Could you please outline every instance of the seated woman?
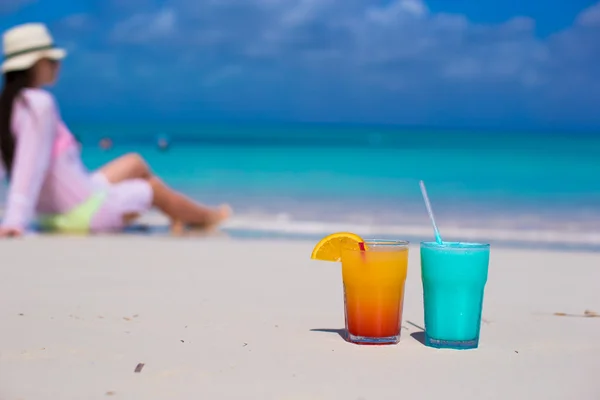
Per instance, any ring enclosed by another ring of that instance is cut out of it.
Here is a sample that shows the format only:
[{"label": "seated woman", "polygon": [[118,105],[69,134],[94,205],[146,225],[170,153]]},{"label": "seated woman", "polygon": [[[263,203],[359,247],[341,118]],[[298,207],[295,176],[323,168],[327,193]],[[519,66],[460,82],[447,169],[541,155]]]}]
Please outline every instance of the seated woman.
[{"label": "seated woman", "polygon": [[62,120],[53,95],[41,88],[52,83],[56,80],[60,60],[65,56],[65,51],[54,47],[49,33],[43,24],[26,24],[11,29],[4,34],[5,60],[2,66],[4,84],[0,99],[0,159],[9,180],[9,185],[4,217],[0,226],[0,237],[19,236],[36,218],[44,229],[62,232],[105,232],[121,230],[138,216],[155,206],[170,218],[173,227],[179,230],[188,225],[214,227],[229,217],[231,210],[226,204],[213,209],[202,205],[171,189],[155,176],[141,157],[135,154],[126,155],[108,164],[95,173],[90,173],[82,163],[79,145]]}]

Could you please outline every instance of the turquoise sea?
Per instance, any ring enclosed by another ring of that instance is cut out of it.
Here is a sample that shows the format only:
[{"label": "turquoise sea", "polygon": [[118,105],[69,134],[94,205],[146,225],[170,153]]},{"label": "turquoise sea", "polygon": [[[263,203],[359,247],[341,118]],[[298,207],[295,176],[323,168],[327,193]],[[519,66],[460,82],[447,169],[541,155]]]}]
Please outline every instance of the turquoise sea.
[{"label": "turquoise sea", "polygon": [[[84,162],[92,169],[119,155],[133,151],[141,153],[167,182],[205,203],[230,202],[237,214],[226,229],[237,234],[283,236],[318,236],[340,230],[349,230],[368,236],[407,238],[411,240],[430,239],[432,234],[418,183],[421,178],[425,181],[442,235],[447,239],[468,240],[488,240],[493,243],[600,248],[600,134],[561,132],[508,132],[412,129],[364,126],[245,124],[233,125],[120,125],[74,124],[70,126],[82,141]],[[161,153],[156,145],[158,135],[167,135],[172,143],[169,150]],[[115,146],[109,151],[100,150],[98,143],[101,137],[111,137]]]}]

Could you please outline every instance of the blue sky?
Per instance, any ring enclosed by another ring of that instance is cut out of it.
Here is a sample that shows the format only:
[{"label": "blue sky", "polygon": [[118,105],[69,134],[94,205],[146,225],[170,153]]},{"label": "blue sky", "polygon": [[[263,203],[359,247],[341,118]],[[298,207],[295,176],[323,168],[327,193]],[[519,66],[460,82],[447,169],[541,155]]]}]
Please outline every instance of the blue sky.
[{"label": "blue sky", "polygon": [[394,124],[423,126],[600,130],[600,2],[583,0],[550,0],[530,2],[478,0],[164,0],[2,0],[0,7],[0,29],[27,21],[47,22],[59,43],[71,52],[63,66],[60,83],[54,89],[66,119],[74,121],[133,121],[256,120]]}]

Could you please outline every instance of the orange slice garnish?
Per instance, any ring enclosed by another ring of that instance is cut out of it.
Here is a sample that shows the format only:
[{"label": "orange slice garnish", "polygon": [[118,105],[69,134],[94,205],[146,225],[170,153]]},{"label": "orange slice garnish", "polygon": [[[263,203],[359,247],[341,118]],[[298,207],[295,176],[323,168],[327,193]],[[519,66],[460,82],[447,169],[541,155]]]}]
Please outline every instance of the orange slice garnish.
[{"label": "orange slice garnish", "polygon": [[341,258],[342,249],[361,250],[365,250],[366,248],[361,249],[361,242],[364,247],[364,240],[359,236],[353,233],[347,232],[338,232],[327,236],[320,240],[315,246],[311,255],[311,259],[317,260],[339,262]]}]

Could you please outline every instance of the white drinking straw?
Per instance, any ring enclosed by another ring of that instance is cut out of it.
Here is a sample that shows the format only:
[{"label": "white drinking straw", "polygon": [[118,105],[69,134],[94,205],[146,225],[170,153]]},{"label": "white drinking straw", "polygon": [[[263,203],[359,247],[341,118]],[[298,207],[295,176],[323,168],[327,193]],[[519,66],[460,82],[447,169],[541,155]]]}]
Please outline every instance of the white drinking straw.
[{"label": "white drinking straw", "polygon": [[421,190],[425,203],[431,222],[433,226],[436,242],[441,245],[443,242],[436,224],[433,213],[431,205],[429,200],[424,182],[421,179],[420,184],[419,182]]}]

